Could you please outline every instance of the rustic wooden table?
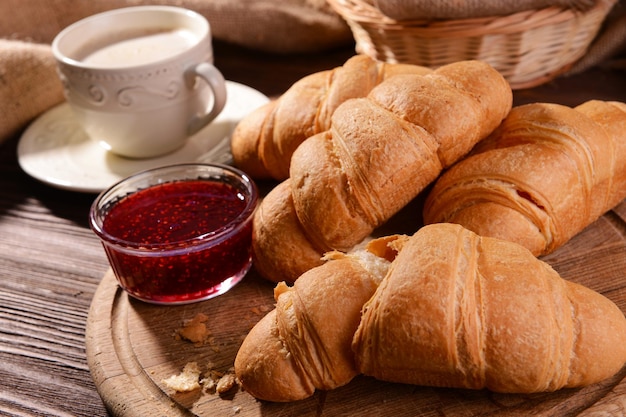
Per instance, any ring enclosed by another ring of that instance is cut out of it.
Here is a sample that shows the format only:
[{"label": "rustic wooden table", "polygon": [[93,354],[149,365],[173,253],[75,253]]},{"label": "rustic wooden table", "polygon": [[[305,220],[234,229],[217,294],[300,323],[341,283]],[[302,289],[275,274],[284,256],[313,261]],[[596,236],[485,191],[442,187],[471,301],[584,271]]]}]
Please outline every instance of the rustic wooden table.
[{"label": "rustic wooden table", "polygon": [[[85,330],[91,301],[108,267],[107,261],[97,238],[88,228],[87,213],[95,195],[56,189],[32,179],[20,169],[16,156],[18,136],[0,145],[0,415],[105,416],[107,412],[94,384],[86,359]],[[216,63],[227,79],[251,86],[274,98],[287,89],[292,83],[306,74],[342,64],[353,52],[352,48],[319,55],[292,57],[266,55],[216,43]],[[584,74],[563,78],[540,87],[515,93],[516,104],[535,101],[547,101],[573,105],[592,98],[626,101],[626,73],[608,70],[594,70]],[[616,256],[626,257],[626,251],[620,251]]]}]

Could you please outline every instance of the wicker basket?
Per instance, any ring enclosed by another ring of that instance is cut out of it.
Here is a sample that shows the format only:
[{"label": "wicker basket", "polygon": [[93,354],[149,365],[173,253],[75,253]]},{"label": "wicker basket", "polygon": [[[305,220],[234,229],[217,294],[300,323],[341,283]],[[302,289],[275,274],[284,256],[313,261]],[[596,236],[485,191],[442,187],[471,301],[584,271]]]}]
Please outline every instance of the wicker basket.
[{"label": "wicker basket", "polygon": [[520,12],[507,16],[435,21],[397,21],[382,14],[380,10],[365,0],[326,0],[346,20],[354,35],[357,52],[366,54],[380,61],[410,63],[434,68],[456,61],[474,59],[486,61],[503,74],[513,89],[529,88],[546,82],[568,70],[586,52],[616,0],[598,0],[595,6],[584,13],[556,7]]}]

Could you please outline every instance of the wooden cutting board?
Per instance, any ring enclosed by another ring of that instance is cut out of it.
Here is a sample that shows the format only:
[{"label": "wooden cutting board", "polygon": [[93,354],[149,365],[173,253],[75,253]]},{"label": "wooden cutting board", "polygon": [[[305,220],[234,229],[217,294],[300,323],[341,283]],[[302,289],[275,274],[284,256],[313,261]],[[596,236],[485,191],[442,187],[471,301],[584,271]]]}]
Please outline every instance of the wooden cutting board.
[{"label": "wooden cutting board", "polygon": [[[346,386],[327,392],[318,392],[307,400],[283,404],[258,401],[237,387],[222,396],[201,390],[180,394],[167,389],[162,380],[180,372],[186,363],[194,361],[203,369],[211,368],[226,372],[232,367],[238,348],[250,328],[268,311],[273,308],[273,284],[261,279],[252,271],[240,284],[224,295],[199,303],[180,306],[156,306],[134,300],[119,289],[112,273],[107,271],[94,297],[87,323],[86,343],[88,363],[98,390],[109,411],[116,416],[155,416],[178,415],[219,416],[318,416],[364,415],[423,416],[570,416],[626,416],[626,368],[613,378],[589,387],[530,395],[505,395],[482,391],[434,388],[387,383],[359,376]],[[544,258],[565,278],[585,285],[605,295],[626,313],[626,201],[590,226],[556,252]],[[200,346],[178,339],[174,336],[185,320],[193,318],[198,312],[209,316],[207,326],[212,334],[208,342]],[[411,216],[415,207],[409,206],[378,233],[386,234],[400,230],[407,216]]]}]

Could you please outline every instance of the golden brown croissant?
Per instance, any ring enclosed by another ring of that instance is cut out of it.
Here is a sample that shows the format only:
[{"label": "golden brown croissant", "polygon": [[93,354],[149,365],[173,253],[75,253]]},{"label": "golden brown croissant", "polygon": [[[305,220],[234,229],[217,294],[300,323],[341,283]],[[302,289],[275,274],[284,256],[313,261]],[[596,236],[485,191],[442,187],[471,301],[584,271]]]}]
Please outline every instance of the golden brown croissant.
[{"label": "golden brown croissant", "polygon": [[537,259],[526,249],[512,242],[479,236],[459,225],[439,224],[426,226],[404,245],[391,267],[390,272],[366,306],[353,344],[359,371],[386,381],[449,387],[486,388],[497,392],[520,393],[541,392],[588,385],[609,377],[619,371],[626,361],[626,319],[617,306],[602,295],[580,285],[564,280],[547,264]]},{"label": "golden brown croissant", "polygon": [[318,72],[305,77],[295,83],[279,98],[266,104],[242,120],[234,130],[231,140],[231,148],[235,164],[255,178],[273,178],[281,181],[288,177],[291,156],[296,147],[307,138],[328,129],[333,112],[342,103],[351,98],[364,97],[377,85],[391,76],[399,74],[418,74],[423,75],[432,71],[428,68],[415,65],[382,63],[375,61],[364,55],[357,55],[346,61],[344,65],[330,70]]},{"label": "golden brown croissant", "polygon": [[351,351],[352,336],[359,323],[361,306],[371,297],[386,273],[389,263],[384,257],[385,250],[358,250],[350,255],[334,254],[330,256],[331,261],[308,271],[290,288],[280,282],[275,290],[276,308],[268,314],[250,331],[239,350],[235,362],[236,375],[245,390],[257,398],[276,402],[292,401],[309,397],[317,389],[329,390],[344,385],[358,374]]},{"label": "golden brown croissant", "polygon": [[[413,199],[447,167],[470,151],[473,146],[497,127],[510,110],[512,99],[511,89],[503,77],[488,64],[476,61],[465,61],[444,66],[427,75],[395,75],[373,89],[368,97],[347,100],[334,111],[330,130],[313,136],[302,143],[293,154],[288,182],[269,193],[261,204],[254,223],[253,243],[256,269],[265,277],[274,281],[293,281],[304,271],[316,265],[324,252],[331,250],[349,251]],[[307,256],[300,256],[306,250]]]},{"label": "golden brown croissant", "polygon": [[548,265],[515,243],[479,236],[456,224],[436,224],[423,227],[411,237],[388,238],[383,241],[393,249],[385,254],[378,248],[368,255],[341,256],[307,272],[290,289],[280,283],[276,290],[277,307],[252,329],[244,341],[235,361],[235,371],[244,389],[258,398],[273,401],[290,401],[309,397],[316,389],[327,390],[348,382],[360,372],[387,381],[424,385],[478,389],[487,388],[495,392],[528,393],[594,384],[617,373],[626,361],[626,318],[615,304],[600,294],[580,285],[564,280]]},{"label": "golden brown croissant", "polygon": [[514,241],[526,247],[537,256],[552,252],[626,197],[626,103],[595,101],[585,103],[573,109],[563,105],[538,103],[516,107],[497,130],[478,145],[471,155],[453,166],[437,180],[425,203],[424,223],[447,222],[458,223],[479,234]]}]

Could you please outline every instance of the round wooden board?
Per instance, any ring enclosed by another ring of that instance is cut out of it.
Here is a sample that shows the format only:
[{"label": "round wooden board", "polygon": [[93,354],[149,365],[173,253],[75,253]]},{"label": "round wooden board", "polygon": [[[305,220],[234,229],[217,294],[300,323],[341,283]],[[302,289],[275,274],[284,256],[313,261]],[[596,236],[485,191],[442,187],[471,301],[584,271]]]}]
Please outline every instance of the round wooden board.
[{"label": "round wooden board", "polygon": [[[257,276],[253,271],[238,285],[227,293],[211,300],[183,306],[156,306],[134,300],[119,289],[112,273],[107,271],[94,297],[88,319],[86,336],[87,358],[95,383],[106,406],[114,416],[155,416],[178,415],[219,416],[336,416],[347,415],[439,416],[520,416],[524,415],[561,416],[577,415],[592,416],[626,416],[626,368],[613,378],[589,387],[529,395],[505,395],[482,391],[435,388],[386,383],[359,376],[346,386],[327,392],[318,392],[307,400],[283,404],[258,401],[241,389],[235,388],[223,396],[201,390],[180,394],[167,389],[161,380],[180,372],[186,363],[195,361],[204,369],[211,368],[226,372],[232,367],[238,348],[250,328],[273,307],[273,285]],[[622,203],[586,229],[556,252],[544,258],[565,278],[585,285],[605,295],[626,313],[626,203]],[[198,346],[175,338],[174,334],[184,321],[192,318],[198,313],[206,313],[211,337],[208,343]]]}]

